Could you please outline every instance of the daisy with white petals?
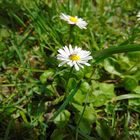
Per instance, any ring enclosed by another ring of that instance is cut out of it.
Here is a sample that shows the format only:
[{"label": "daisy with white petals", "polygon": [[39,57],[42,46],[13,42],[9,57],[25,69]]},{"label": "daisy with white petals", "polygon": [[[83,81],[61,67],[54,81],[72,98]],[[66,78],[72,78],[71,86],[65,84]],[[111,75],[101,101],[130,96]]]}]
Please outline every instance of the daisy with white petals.
[{"label": "daisy with white petals", "polygon": [[83,68],[83,65],[90,66],[90,65],[91,64],[87,63],[89,59],[90,60],[93,58],[89,55],[91,54],[89,51],[83,50],[80,48],[76,46],[77,47],[73,48],[72,47],[70,44],[69,47],[66,46],[61,49],[58,50],[59,54],[57,55],[57,59],[61,61],[61,64],[60,62],[59,67],[65,64],[70,65],[68,66],[72,67],[74,66],[77,71],[81,68]]},{"label": "daisy with white petals", "polygon": [[137,17],[138,19],[136,20],[140,20],[140,10],[137,15]]},{"label": "daisy with white petals", "polygon": [[78,16],[70,16],[63,13],[61,13],[60,18],[63,20],[68,22],[68,24],[75,25],[76,25],[80,28],[82,29],[86,29],[87,24],[88,23],[81,18],[76,17]]}]

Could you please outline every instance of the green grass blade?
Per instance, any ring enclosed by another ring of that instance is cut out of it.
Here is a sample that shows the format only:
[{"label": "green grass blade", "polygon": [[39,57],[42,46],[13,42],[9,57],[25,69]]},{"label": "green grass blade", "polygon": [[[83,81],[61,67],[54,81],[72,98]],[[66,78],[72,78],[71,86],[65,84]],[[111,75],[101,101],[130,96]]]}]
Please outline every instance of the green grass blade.
[{"label": "green grass blade", "polygon": [[16,52],[22,65],[24,65],[24,61],[21,51],[17,48],[16,44],[15,46],[13,42],[13,47],[12,45],[13,48]]},{"label": "green grass blade", "polygon": [[11,119],[9,123],[5,132],[4,140],[8,140],[8,136],[11,128],[12,127],[13,119]]},{"label": "green grass blade", "polygon": [[75,95],[79,88],[81,84],[81,80],[74,89],[73,88],[70,94],[63,103],[58,110],[53,116],[51,119],[52,120],[54,120],[65,108],[68,104],[73,98],[74,94]]},{"label": "green grass blade", "polygon": [[139,100],[140,96],[140,95],[136,94],[124,94],[126,95],[121,95],[114,98],[111,100],[114,101],[122,100],[129,99],[134,99],[138,98]]},{"label": "green grass blade", "polygon": [[136,51],[140,51],[140,44],[131,44],[129,45],[120,46],[116,47],[112,47],[99,51],[95,52],[97,53],[93,55],[93,59],[96,61],[93,63],[97,63],[103,60],[108,57],[109,57],[113,54],[121,53],[128,52]]},{"label": "green grass blade", "polygon": [[12,13],[9,14],[14,17],[19,24],[24,27],[26,27],[26,26],[22,20],[21,20],[19,16],[16,15],[18,14]]}]

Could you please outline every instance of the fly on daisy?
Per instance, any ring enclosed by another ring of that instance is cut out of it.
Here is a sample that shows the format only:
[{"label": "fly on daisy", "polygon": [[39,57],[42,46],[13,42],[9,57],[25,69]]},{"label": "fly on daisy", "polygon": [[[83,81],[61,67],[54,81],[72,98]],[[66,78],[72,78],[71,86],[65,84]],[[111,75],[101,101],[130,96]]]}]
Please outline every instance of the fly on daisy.
[{"label": "fly on daisy", "polygon": [[76,17],[78,16],[73,16],[67,15],[63,13],[61,13],[60,18],[63,20],[68,22],[68,24],[75,25],[76,25],[80,28],[82,29],[86,29],[87,24],[88,23],[81,18]]},{"label": "fly on daisy", "polygon": [[73,67],[74,65],[74,67],[77,71],[81,68],[83,68],[83,65],[90,66],[90,63],[89,65],[88,60],[90,60],[93,58],[89,55],[91,54],[89,51],[83,50],[80,48],[76,46],[77,47],[73,48],[72,47],[70,44],[69,47],[66,46],[61,49],[58,50],[59,54],[57,55],[57,59],[61,61],[62,62],[58,65],[59,67],[65,64],[70,65],[68,66]]}]

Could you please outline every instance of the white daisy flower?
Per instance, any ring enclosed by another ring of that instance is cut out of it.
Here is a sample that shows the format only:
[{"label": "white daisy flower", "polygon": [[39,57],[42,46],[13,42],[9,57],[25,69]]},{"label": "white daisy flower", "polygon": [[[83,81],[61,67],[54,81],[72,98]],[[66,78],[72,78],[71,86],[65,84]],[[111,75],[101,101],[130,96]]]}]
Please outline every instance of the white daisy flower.
[{"label": "white daisy flower", "polygon": [[60,18],[63,20],[68,22],[68,24],[76,25],[80,28],[82,29],[86,29],[87,24],[88,23],[81,18],[76,17],[78,16],[70,16],[63,13],[61,13]]},{"label": "white daisy flower", "polygon": [[77,47],[73,48],[72,47],[70,44],[69,47],[66,46],[61,49],[58,50],[59,54],[57,55],[57,59],[61,61],[62,62],[58,65],[59,67],[65,64],[67,64],[71,67],[73,67],[74,66],[77,71],[81,68],[83,68],[83,65],[91,66],[89,65],[91,64],[87,63],[89,59],[90,60],[93,58],[89,55],[91,54],[89,51],[83,50],[80,48],[76,46]]},{"label": "white daisy flower", "polygon": [[138,20],[140,20],[140,10],[137,15]]}]

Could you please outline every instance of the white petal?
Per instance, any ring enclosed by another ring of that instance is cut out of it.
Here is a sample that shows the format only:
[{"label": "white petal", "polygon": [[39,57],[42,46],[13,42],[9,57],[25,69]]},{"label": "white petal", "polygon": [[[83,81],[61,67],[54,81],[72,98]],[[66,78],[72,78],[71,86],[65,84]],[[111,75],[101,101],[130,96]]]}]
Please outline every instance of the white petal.
[{"label": "white petal", "polygon": [[69,48],[70,54],[73,54],[73,50],[71,45],[70,43]]},{"label": "white petal", "polygon": [[81,60],[86,61],[93,59],[91,56],[89,56],[81,58]]},{"label": "white petal", "polygon": [[68,47],[66,46],[65,45],[64,49],[67,55],[69,56],[71,54]]},{"label": "white petal", "polygon": [[92,66],[90,64],[86,62],[85,65],[88,66]]},{"label": "white petal", "polygon": [[69,20],[68,19],[68,24],[72,24],[72,25],[76,24],[76,23]]},{"label": "white petal", "polygon": [[65,64],[66,63],[68,62],[66,61],[61,62],[58,66],[59,67]]},{"label": "white petal", "polygon": [[83,64],[89,66],[91,65],[85,61],[79,61],[80,64]]},{"label": "white petal", "polygon": [[70,16],[63,13],[61,13],[60,18],[63,20],[68,21]]},{"label": "white petal", "polygon": [[84,19],[79,18],[78,22],[76,24],[79,28],[84,29],[86,29],[87,24],[88,23],[83,20]]},{"label": "white petal", "polygon": [[73,53],[80,54],[81,50],[82,52],[81,48],[79,48],[76,46],[73,51],[75,52]]},{"label": "white petal", "polygon": [[74,62],[74,66],[77,71],[79,71],[79,67],[75,61]]},{"label": "white petal", "polygon": [[58,50],[58,51],[60,54],[61,55],[64,57],[68,58],[69,54],[68,56],[67,52],[61,49]]},{"label": "white petal", "polygon": [[82,66],[79,62],[77,63],[79,67],[84,68],[83,65]]},{"label": "white petal", "polygon": [[71,67],[75,64],[71,61],[70,60],[67,64]]}]

